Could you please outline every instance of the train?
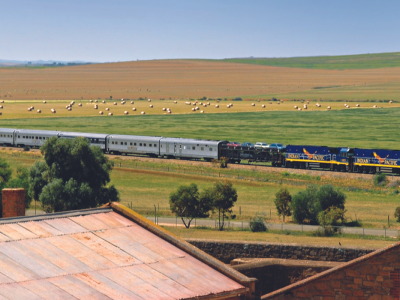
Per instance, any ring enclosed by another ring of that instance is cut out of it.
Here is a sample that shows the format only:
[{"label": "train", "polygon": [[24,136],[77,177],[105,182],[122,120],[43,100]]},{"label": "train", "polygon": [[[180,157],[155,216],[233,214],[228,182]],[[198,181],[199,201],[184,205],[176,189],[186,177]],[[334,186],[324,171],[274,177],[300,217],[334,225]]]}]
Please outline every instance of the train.
[{"label": "train", "polygon": [[173,158],[211,161],[213,160],[228,159],[230,163],[239,163],[243,160],[250,162],[267,162],[276,167],[306,169],[314,169],[344,172],[367,173],[372,174],[380,172],[400,174],[400,150],[368,149],[344,147],[336,147],[305,145],[287,145],[283,150],[268,148],[259,148],[244,146],[232,146],[225,140],[207,140],[183,138],[176,138],[157,136],[143,136],[111,134],[72,132],[40,130],[0,128],[0,145],[13,147],[40,148],[46,141],[52,137],[72,139],[77,137],[86,138],[92,146],[100,147],[104,153],[120,155],[142,155],[159,158]]}]

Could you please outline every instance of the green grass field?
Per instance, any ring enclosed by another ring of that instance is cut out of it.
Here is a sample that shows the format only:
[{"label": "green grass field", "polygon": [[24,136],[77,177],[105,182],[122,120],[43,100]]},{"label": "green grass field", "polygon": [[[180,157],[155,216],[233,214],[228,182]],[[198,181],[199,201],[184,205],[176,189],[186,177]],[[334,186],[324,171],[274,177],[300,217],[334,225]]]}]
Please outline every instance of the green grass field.
[{"label": "green grass field", "polygon": [[176,137],[226,140],[243,142],[248,141],[253,142],[264,141],[268,143],[277,142],[288,144],[318,145],[399,149],[400,133],[398,129],[398,121],[400,117],[400,108],[387,109],[356,109],[329,111],[278,111],[210,114],[153,115],[101,117],[97,116],[70,117],[26,118],[0,120],[0,127],[74,131],[83,132],[113,133],[137,135]]},{"label": "green grass field", "polygon": [[318,69],[335,69],[339,70],[348,69],[364,69],[377,68],[396,67],[400,66],[400,52],[395,52],[393,53],[361,54],[359,55],[331,56],[298,57],[282,58],[237,58],[218,60],[224,62],[230,62],[262,65],[284,67]]},{"label": "green grass field", "polygon": [[[127,206],[132,205],[133,209],[142,214],[154,215],[154,204],[159,208],[159,215],[172,216],[169,207],[169,194],[174,191],[182,184],[196,183],[200,189],[211,187],[214,182],[223,178],[227,178],[232,181],[238,192],[238,201],[232,210],[239,220],[249,220],[258,212],[265,212],[271,222],[282,222],[277,215],[273,200],[277,191],[283,186],[287,187],[292,195],[314,183],[320,185],[330,183],[343,189],[347,197],[346,207],[349,221],[357,219],[362,221],[364,227],[379,227],[388,226],[386,216],[390,216],[391,228],[400,227],[394,220],[393,213],[399,202],[400,196],[394,193],[395,187],[377,188],[373,186],[372,177],[366,180],[350,179],[331,177],[330,173],[324,174],[321,178],[305,175],[286,174],[283,170],[279,172],[272,172],[264,168],[235,170],[229,168],[224,170],[213,167],[209,164],[204,163],[200,165],[182,164],[177,161],[172,162],[164,161],[151,162],[138,160],[134,157],[114,157],[115,167],[111,175],[111,184],[115,185],[120,192],[121,203]],[[37,159],[41,159],[39,152],[20,152],[5,150],[0,150],[0,155],[9,162],[14,171],[19,166],[29,167]],[[122,162],[122,167],[118,166]],[[219,172],[222,176],[218,177]]]}]

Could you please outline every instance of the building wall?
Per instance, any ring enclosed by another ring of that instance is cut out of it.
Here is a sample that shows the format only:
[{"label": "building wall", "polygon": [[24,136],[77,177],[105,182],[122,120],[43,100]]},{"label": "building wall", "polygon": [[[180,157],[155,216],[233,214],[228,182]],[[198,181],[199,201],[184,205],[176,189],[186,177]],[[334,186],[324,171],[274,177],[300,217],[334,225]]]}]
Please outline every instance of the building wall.
[{"label": "building wall", "polygon": [[311,277],[305,280],[263,296],[262,299],[287,300],[304,299],[323,300],[359,300],[363,299],[367,300],[391,300],[400,299],[400,281],[399,277],[400,269],[400,257],[399,244],[398,246],[384,250],[378,254],[370,254],[365,257],[322,273]]},{"label": "building wall", "polygon": [[2,192],[2,217],[5,218],[12,217],[25,216],[25,189],[20,188],[20,189],[16,188],[18,189],[3,189]]},{"label": "building wall", "polygon": [[231,260],[238,258],[277,258],[288,259],[309,260],[328,261],[347,262],[375,251],[374,249],[364,249],[337,247],[309,246],[299,245],[256,242],[240,242],[218,241],[214,240],[212,241],[189,239],[185,240],[210,255],[225,263],[230,263]]}]

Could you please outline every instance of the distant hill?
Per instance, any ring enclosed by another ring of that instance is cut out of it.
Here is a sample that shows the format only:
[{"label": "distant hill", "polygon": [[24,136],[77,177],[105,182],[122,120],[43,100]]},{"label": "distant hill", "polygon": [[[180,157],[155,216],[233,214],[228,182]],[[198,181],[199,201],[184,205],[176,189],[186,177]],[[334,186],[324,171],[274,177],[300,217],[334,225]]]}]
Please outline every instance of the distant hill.
[{"label": "distant hill", "polygon": [[59,65],[57,66],[64,65],[78,65],[91,63],[92,62],[78,61],[63,61],[45,60],[29,61],[9,60],[0,59],[0,66],[17,66],[30,65],[34,66]]},{"label": "distant hill", "polygon": [[219,60],[216,61],[252,64],[271,66],[296,68],[319,69],[337,70],[352,69],[371,69],[375,68],[400,67],[400,52],[394,52],[392,53],[362,54],[358,55],[332,56],[295,57],[285,58],[234,58]]}]

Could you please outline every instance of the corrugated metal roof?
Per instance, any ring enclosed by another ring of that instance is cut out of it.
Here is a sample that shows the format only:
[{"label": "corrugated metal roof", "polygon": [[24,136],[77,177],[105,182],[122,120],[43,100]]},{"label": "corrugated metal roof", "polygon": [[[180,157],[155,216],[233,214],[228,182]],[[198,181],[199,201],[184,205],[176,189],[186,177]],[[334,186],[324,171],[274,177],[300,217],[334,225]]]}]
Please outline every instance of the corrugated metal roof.
[{"label": "corrugated metal roof", "polygon": [[182,299],[223,293],[233,291],[241,293],[245,290],[244,286],[222,274],[154,234],[128,219],[112,211],[97,211],[93,214],[87,213],[80,215],[76,213],[64,216],[58,214],[55,218],[29,219],[13,219],[13,223],[4,223],[0,225],[0,300],[7,299],[121,299]]}]

